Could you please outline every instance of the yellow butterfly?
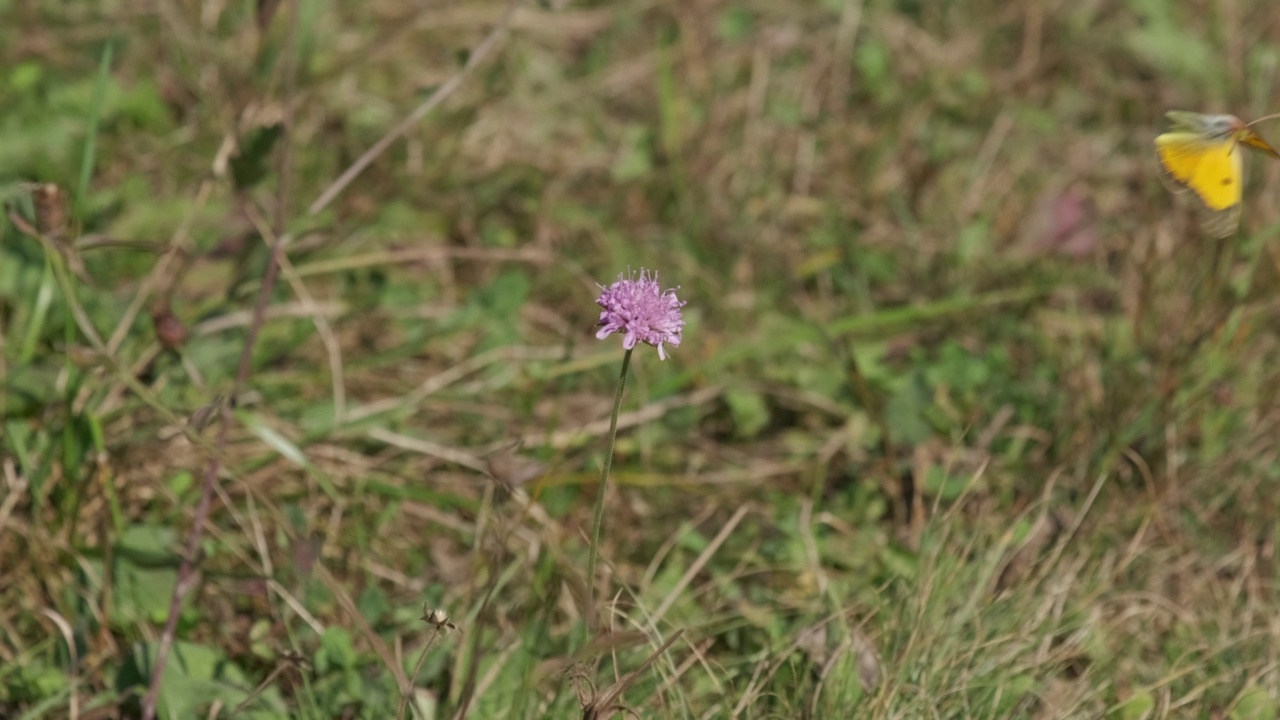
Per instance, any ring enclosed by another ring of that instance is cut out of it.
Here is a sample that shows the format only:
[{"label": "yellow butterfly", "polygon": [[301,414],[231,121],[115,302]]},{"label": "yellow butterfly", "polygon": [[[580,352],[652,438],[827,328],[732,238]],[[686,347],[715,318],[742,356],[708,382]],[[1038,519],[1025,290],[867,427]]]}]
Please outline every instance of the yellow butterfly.
[{"label": "yellow butterfly", "polygon": [[1269,143],[1250,129],[1250,125],[1232,115],[1212,115],[1181,111],[1170,111],[1166,114],[1172,125],[1170,130],[1154,139],[1158,156],[1165,173],[1182,189],[1192,191],[1202,207],[1201,224],[1206,232],[1216,237],[1230,236],[1238,226],[1243,180],[1243,164],[1237,148],[1241,144],[1278,159],[1280,155]]}]

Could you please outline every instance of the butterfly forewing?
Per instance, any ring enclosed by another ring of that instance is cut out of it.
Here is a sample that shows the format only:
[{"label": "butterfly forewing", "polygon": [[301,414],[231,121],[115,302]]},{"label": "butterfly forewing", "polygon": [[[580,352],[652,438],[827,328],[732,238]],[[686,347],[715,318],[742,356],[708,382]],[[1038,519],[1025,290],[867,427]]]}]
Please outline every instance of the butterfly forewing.
[{"label": "butterfly forewing", "polygon": [[1172,189],[1194,196],[1197,201],[1199,217],[1203,230],[1216,237],[1224,237],[1233,233],[1238,224],[1242,179],[1242,161],[1234,139],[1229,136],[1224,139],[1193,132],[1173,132],[1161,135],[1156,139],[1157,153],[1168,184]]}]

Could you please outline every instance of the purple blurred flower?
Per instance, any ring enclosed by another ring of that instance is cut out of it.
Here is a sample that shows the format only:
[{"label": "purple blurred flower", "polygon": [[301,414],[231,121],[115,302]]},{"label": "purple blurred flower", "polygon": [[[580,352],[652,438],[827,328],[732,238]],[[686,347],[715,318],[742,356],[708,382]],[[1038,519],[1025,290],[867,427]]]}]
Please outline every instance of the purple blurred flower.
[{"label": "purple blurred flower", "polygon": [[650,273],[642,268],[638,280],[633,273],[620,274],[619,279],[608,287],[601,286],[602,292],[597,302],[602,308],[599,323],[601,327],[595,337],[602,339],[616,332],[625,330],[624,348],[631,351],[639,341],[657,347],[660,359],[665,360],[664,342],[674,346],[680,346],[684,323],[680,310],[686,303],[678,299],[674,289],[661,290],[656,272]]}]

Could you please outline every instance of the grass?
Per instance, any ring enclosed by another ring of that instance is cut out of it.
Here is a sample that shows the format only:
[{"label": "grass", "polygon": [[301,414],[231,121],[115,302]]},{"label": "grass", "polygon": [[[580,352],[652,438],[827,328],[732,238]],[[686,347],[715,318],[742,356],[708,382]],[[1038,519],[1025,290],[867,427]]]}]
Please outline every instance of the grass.
[{"label": "grass", "polygon": [[[0,244],[0,717],[102,717],[158,717],[353,718],[1275,718],[1280,688],[1276,621],[1277,304],[1280,165],[1250,160],[1241,232],[1222,242],[1203,237],[1192,210],[1162,187],[1151,143],[1166,109],[1274,113],[1280,12],[1265,0],[1159,2],[585,2],[436,4],[283,2],[78,5],[0,2],[0,192],[8,208]],[[598,286],[628,268],[653,267],[687,299],[685,342],[663,363],[644,345],[632,357],[612,456],[606,442],[623,349],[593,338]],[[427,108],[346,184],[334,182],[418,108]],[[596,563],[589,548],[596,500],[604,509]]]}]

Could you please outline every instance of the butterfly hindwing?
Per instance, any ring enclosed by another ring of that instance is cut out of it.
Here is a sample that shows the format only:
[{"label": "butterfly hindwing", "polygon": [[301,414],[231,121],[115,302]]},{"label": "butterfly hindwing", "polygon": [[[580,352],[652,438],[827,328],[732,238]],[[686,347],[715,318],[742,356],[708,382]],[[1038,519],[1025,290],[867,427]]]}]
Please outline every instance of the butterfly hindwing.
[{"label": "butterfly hindwing", "polygon": [[1239,141],[1254,150],[1274,158],[1280,159],[1280,153],[1274,148],[1264,139],[1256,133],[1247,129],[1240,133]]}]

